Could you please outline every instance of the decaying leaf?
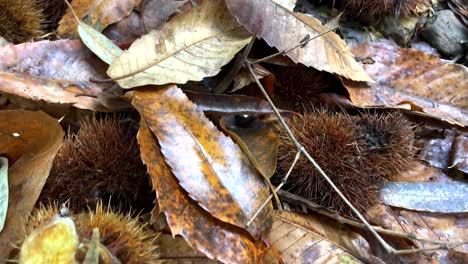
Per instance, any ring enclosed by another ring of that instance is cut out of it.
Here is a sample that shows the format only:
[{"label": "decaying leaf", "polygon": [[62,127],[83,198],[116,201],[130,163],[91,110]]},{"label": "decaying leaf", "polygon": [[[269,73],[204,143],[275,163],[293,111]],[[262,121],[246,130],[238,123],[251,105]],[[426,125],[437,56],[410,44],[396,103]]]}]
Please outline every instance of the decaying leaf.
[{"label": "decaying leaf", "polygon": [[377,81],[373,84],[365,84],[346,81],[344,83],[353,102],[361,106],[374,106],[378,105],[391,106],[402,104],[410,104],[413,110],[424,112],[450,123],[464,126],[468,125],[468,68],[462,65],[443,60],[436,56],[412,49],[401,49],[392,41],[380,41],[373,43],[364,43],[353,48],[354,54],[362,60],[367,62],[363,66],[367,73]]},{"label": "decaying leaf", "polygon": [[468,200],[468,184],[460,181],[453,181],[449,182],[441,182],[397,183],[391,182],[384,185],[380,190],[380,200],[385,204],[393,206],[412,210],[445,213],[459,213],[468,212],[468,203],[465,202]]},{"label": "decaying leaf", "polygon": [[[274,245],[279,252],[285,263],[296,263],[300,264],[304,263],[361,263],[369,260],[370,252],[369,245],[365,239],[353,231],[341,227],[337,228],[336,223],[330,224],[323,219],[307,215],[302,215],[284,211],[280,212],[275,211],[273,218],[273,225],[267,237],[270,243]],[[275,258],[271,253],[266,256],[266,263],[276,263]]]},{"label": "decaying leaf", "polygon": [[110,86],[107,84],[95,84],[90,82],[89,78],[105,78],[105,72],[101,71],[107,66],[98,59],[78,40],[60,40],[58,41],[44,41],[14,45],[10,45],[0,48],[0,91],[35,100],[43,100],[49,103],[71,104],[78,108],[100,111],[108,111],[105,107],[101,105],[97,99],[89,96],[98,94]]},{"label": "decaying leaf", "polygon": [[167,85],[155,88],[136,89],[132,103],[139,112],[142,118],[157,138],[166,162],[171,168],[183,189],[203,208],[221,221],[246,229],[257,240],[265,230],[269,228],[271,204],[264,209],[248,227],[247,224],[269,195],[268,186],[242,151],[230,138],[221,133],[187,97],[176,85]]},{"label": "decaying leaf", "polygon": [[229,62],[237,52],[250,42],[251,36],[229,13],[222,0],[208,1],[173,19],[167,23],[159,30],[155,30],[135,41],[130,48],[111,64],[107,73],[123,87],[128,88],[150,84],[185,83],[190,80],[199,81],[206,77],[216,75],[222,66]]},{"label": "decaying leaf", "polygon": [[266,248],[262,241],[256,242],[245,231],[237,227],[224,223],[213,217],[194,202],[181,187],[172,173],[170,168],[166,163],[160,150],[156,139],[146,124],[142,119],[138,136],[138,140],[141,150],[141,155],[143,162],[147,165],[154,189],[155,189],[160,210],[166,215],[167,222],[174,236],[179,235],[183,237],[192,248],[201,252],[208,257],[214,259],[229,263],[258,263],[260,259],[265,252]]},{"label": "decaying leaf", "polygon": [[276,169],[277,155],[279,140],[278,136],[263,122],[257,119],[250,122],[246,125],[240,125],[235,122],[236,117],[223,117],[220,122],[220,124],[223,129],[241,148],[255,166],[261,175],[268,179],[275,173]]},{"label": "decaying leaf", "polygon": [[[308,15],[293,12],[294,1],[288,0],[225,0],[230,11],[250,32],[263,39],[271,46],[275,47],[279,50],[284,51],[288,50],[298,45],[304,40],[318,35],[327,31],[328,29],[320,23],[320,21]],[[349,50],[345,42],[336,33],[330,32],[322,36],[309,41],[304,47],[295,49],[286,54],[296,63],[301,63],[307,66],[313,67],[319,70],[337,74],[349,79],[357,81],[373,81],[354,59],[353,55]]]},{"label": "decaying leaf", "polygon": [[[106,26],[119,21],[130,14],[134,8],[140,4],[141,0],[128,0],[124,1],[116,0],[73,0],[71,4],[76,13],[79,18],[83,18],[86,14],[87,18],[85,21],[98,31],[102,31]],[[75,35],[77,31],[78,22],[73,15],[70,8],[59,23],[58,34],[63,37],[69,37]]]},{"label": "decaying leaf", "polygon": [[421,133],[423,136],[419,137],[421,148],[420,146],[419,159],[426,161],[432,166],[446,170],[455,169],[468,174],[468,161],[467,157],[468,153],[468,132],[457,131],[456,129],[445,129],[441,127],[435,127],[423,126]]},{"label": "decaying leaf", "polygon": [[0,111],[0,155],[8,158],[10,164],[9,173],[9,181],[10,197],[8,207],[9,209],[4,229],[0,234],[0,257],[7,258],[11,243],[15,242],[20,234],[26,220],[34,206],[50,171],[53,160],[62,142],[64,133],[57,120],[54,119],[42,112],[33,112],[21,110],[13,111]]},{"label": "decaying leaf", "polygon": [[[267,91],[271,91],[275,81],[275,76],[269,71],[263,67],[259,64],[254,64],[253,67],[254,72],[264,87]],[[243,88],[250,84],[256,82],[246,67],[242,67],[237,75],[233,78],[234,84],[232,90],[229,92],[234,92]]]},{"label": "decaying leaf", "polygon": [[219,262],[208,258],[199,252],[196,251],[191,248],[184,239],[178,236],[177,237],[173,237],[170,235],[163,234],[158,237],[158,242],[160,254],[160,259],[165,262],[163,263],[172,264],[214,264]]},{"label": "decaying leaf", "polygon": [[[458,214],[446,214],[426,212],[419,212],[402,209],[392,208],[382,204],[377,204],[367,212],[367,219],[370,221],[387,229],[404,232],[412,234],[421,239],[438,240],[451,243],[459,243],[465,241],[468,236],[468,220],[466,213]],[[448,251],[442,250],[431,252],[431,258],[442,263],[464,263],[468,254],[468,245],[466,243]],[[413,263],[427,262],[427,257],[422,254],[411,254],[406,257],[415,257],[409,261]],[[433,244],[418,240],[411,240],[418,248],[430,247]],[[451,253],[459,253],[454,255]]]}]

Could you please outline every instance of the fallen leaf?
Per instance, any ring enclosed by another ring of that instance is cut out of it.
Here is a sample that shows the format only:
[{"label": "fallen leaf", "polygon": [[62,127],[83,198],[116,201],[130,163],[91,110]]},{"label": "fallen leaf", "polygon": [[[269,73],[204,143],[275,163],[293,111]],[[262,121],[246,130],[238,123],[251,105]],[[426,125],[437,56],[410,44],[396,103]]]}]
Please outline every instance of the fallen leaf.
[{"label": "fallen leaf", "polygon": [[[109,25],[117,22],[130,15],[134,8],[140,4],[141,0],[129,0],[125,1],[113,0],[73,0],[71,4],[75,12],[79,18],[83,18],[86,14],[87,18],[85,21],[98,31],[100,32]],[[76,34],[77,30],[78,22],[73,15],[70,9],[69,9],[62,18],[60,22],[57,31],[61,37],[70,37]]]},{"label": "fallen leaf", "polygon": [[353,48],[354,54],[362,60],[366,59],[371,61],[362,65],[366,71],[377,82],[369,85],[347,81],[343,81],[350,95],[351,101],[360,106],[394,106],[405,103],[409,103],[414,111],[424,112],[453,124],[467,126],[468,114],[468,68],[462,65],[443,60],[436,56],[416,50],[399,48],[394,42],[382,40],[378,42],[361,44]]},{"label": "fallen leaf", "polygon": [[[308,15],[293,12],[292,9],[295,1],[285,0],[226,0],[229,10],[237,19],[242,24],[253,34],[265,40],[269,45],[274,47],[281,51],[286,51],[298,45],[306,38],[312,38],[329,30],[319,22],[320,21]],[[322,36],[311,40],[303,47],[294,49],[286,54],[296,63],[301,63],[307,66],[316,68],[318,70],[337,74],[349,79],[357,81],[367,81],[371,82],[372,80],[364,71],[362,67],[356,62],[352,54],[343,40],[335,32],[329,32]]]},{"label": "fallen leaf", "polygon": [[235,121],[236,117],[223,117],[220,122],[220,125],[223,129],[240,147],[257,169],[265,178],[269,179],[276,171],[277,155],[279,140],[277,135],[263,122],[257,119],[255,119],[246,125],[238,125]]},{"label": "fallen leaf", "polygon": [[140,129],[137,137],[141,150],[141,155],[143,162],[147,165],[154,189],[155,189],[160,210],[166,215],[167,222],[174,236],[179,235],[183,237],[193,249],[197,250],[204,254],[209,258],[218,260],[228,263],[258,263],[261,257],[266,252],[266,247],[261,241],[257,242],[252,239],[245,231],[237,227],[224,223],[213,217],[199,206],[189,196],[181,187],[172,173],[170,168],[166,163],[158,145],[156,139],[143,119],[140,124]]},{"label": "fallen leaf", "polygon": [[[284,212],[274,211],[273,224],[272,228],[267,235],[269,242],[274,245],[279,252],[285,263],[361,263],[369,260],[370,252],[369,245],[365,239],[358,234],[342,226],[337,227],[336,223],[332,224],[326,222],[323,218],[319,218],[309,215],[304,215],[283,211]],[[266,256],[266,263],[277,263],[274,256],[271,253]]]},{"label": "fallen leaf", "polygon": [[468,174],[468,159],[466,158],[468,154],[468,134],[465,132],[458,131],[454,129],[446,129],[435,127],[430,127],[426,126],[422,128],[426,135],[419,137],[419,141],[423,141],[418,155],[418,158],[429,163],[432,166],[446,170],[449,169],[455,169]]},{"label": "fallen leaf", "polygon": [[158,236],[157,243],[159,247],[161,261],[164,261],[165,264],[214,264],[219,262],[208,258],[199,252],[192,249],[182,237],[173,237],[170,235],[162,234]]},{"label": "fallen leaf", "polygon": [[[465,241],[468,236],[468,219],[466,213],[456,214],[446,214],[426,212],[419,212],[402,209],[392,208],[381,204],[377,204],[368,210],[366,218],[370,221],[386,229],[409,233],[421,239],[438,240],[451,243],[459,243]],[[443,263],[465,263],[462,261],[453,259],[450,261],[451,256],[450,252],[455,252],[459,253],[466,258],[468,251],[468,243],[452,249],[449,251],[441,250],[431,252],[431,259]],[[428,256],[419,254],[412,254],[406,256],[402,254],[401,258],[406,257],[417,257],[420,259],[412,259],[412,264],[415,261],[423,261],[427,262]],[[433,244],[424,241],[416,240],[411,240],[417,248],[421,248],[433,246]]]},{"label": "fallen leaf", "polygon": [[176,85],[168,85],[156,88],[136,89],[132,103],[148,126],[157,138],[166,162],[170,166],[180,185],[200,206],[221,221],[246,229],[257,240],[269,226],[271,203],[261,212],[249,226],[246,225],[270,194],[267,185],[242,151],[230,138],[221,133],[187,97]]},{"label": "fallen leaf", "polygon": [[97,84],[89,82],[89,78],[105,78],[105,64],[93,56],[91,52],[78,40],[60,40],[58,41],[45,41],[0,47],[0,91],[29,99],[40,100],[51,103],[71,104],[78,108],[100,111],[109,111],[95,98],[89,97],[100,93],[113,84]]},{"label": "fallen leaf", "polygon": [[111,78],[116,80],[124,89],[149,84],[185,83],[189,81],[199,81],[206,77],[215,75],[219,72],[221,67],[229,62],[237,52],[250,42],[251,36],[229,13],[222,0],[212,0],[195,7],[186,13],[176,17],[167,23],[159,30],[155,30],[137,40],[118,58],[113,61],[107,73]]},{"label": "fallen leaf", "polygon": [[117,57],[121,55],[122,51],[120,48],[109,39],[101,33],[90,26],[83,22],[80,22],[78,26],[78,32],[81,39],[86,46],[97,56],[106,63],[109,64]]},{"label": "fallen leaf", "polygon": [[380,192],[380,200],[385,204],[393,206],[412,210],[445,213],[457,213],[468,212],[468,203],[465,202],[468,200],[468,184],[460,181],[452,181],[450,182],[431,182],[409,183],[400,183],[390,182],[381,187]]},{"label": "fallen leaf", "polygon": [[[275,76],[269,71],[263,67],[259,64],[254,64],[253,67],[254,72],[264,87],[268,92],[273,90],[273,86],[275,82]],[[250,84],[256,82],[252,76],[245,66],[240,69],[238,74],[233,79],[234,83],[233,87],[230,92],[234,92],[239,90],[245,87]]]},{"label": "fallen leaf", "polygon": [[8,212],[4,229],[0,234],[0,257],[4,258],[8,258],[8,253],[11,248],[11,243],[15,242],[19,237],[26,220],[32,210],[49,174],[53,160],[63,140],[64,133],[58,121],[41,112],[33,112],[22,110],[15,110],[13,111],[0,111],[0,144],[1,156],[8,158],[10,166],[9,171],[9,182],[10,198],[8,204]]}]

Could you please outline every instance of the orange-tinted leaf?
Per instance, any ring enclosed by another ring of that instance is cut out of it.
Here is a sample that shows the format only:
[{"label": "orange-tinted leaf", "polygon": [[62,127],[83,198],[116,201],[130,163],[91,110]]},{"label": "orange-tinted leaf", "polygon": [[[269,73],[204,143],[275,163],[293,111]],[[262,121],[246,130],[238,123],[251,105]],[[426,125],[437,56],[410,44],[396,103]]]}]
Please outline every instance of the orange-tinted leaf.
[{"label": "orange-tinted leaf", "polygon": [[238,126],[235,122],[235,117],[228,117],[221,118],[221,126],[226,133],[233,138],[235,142],[239,145],[257,169],[264,177],[269,178],[274,174],[276,170],[277,154],[279,141],[277,135],[263,122],[257,119],[251,121],[248,125]]},{"label": "orange-tinted leaf", "polygon": [[33,112],[21,110],[13,111],[0,111],[0,155],[8,158],[10,166],[9,169],[9,207],[4,229],[0,234],[0,257],[7,258],[12,242],[16,242],[35,203],[49,174],[52,162],[63,140],[64,133],[57,120],[53,119],[43,112]]},{"label": "orange-tinted leaf", "polygon": [[[148,166],[148,171],[151,176],[153,187],[155,189],[160,210],[166,215],[167,222],[171,230],[173,235],[181,235],[188,243],[193,248],[201,252],[210,258],[229,263],[257,263],[266,250],[265,246],[262,241],[256,242],[243,230],[237,227],[224,223],[213,217],[194,202],[181,187],[174,176],[171,172],[171,168],[165,162],[156,140],[154,136],[142,119],[138,136],[138,140],[141,150],[141,155],[143,162]],[[180,159],[181,163],[187,159],[193,158],[187,155],[185,159]]]},{"label": "orange-tinted leaf", "polygon": [[[337,223],[332,221],[327,222],[327,218],[308,215],[303,215],[284,211],[280,212],[275,211],[273,218],[273,224],[272,228],[266,237],[275,247],[279,252],[285,263],[361,263],[361,261],[368,261],[371,253],[368,242],[360,235],[342,226],[337,226]],[[266,258],[266,263],[276,263],[272,254],[268,254]]]},{"label": "orange-tinted leaf", "polygon": [[410,49],[401,49],[394,43],[387,40],[373,43],[364,43],[353,48],[354,54],[366,62],[363,66],[368,74],[377,81],[373,84],[368,85],[345,81],[345,85],[353,102],[361,106],[371,106],[375,105],[394,106],[404,103],[410,103],[413,110],[424,112],[454,124],[466,126],[468,122],[468,68],[462,65],[443,60],[436,56],[427,54],[421,51]]},{"label": "orange-tinted leaf", "polygon": [[49,103],[58,103],[71,104],[78,108],[100,111],[106,111],[105,107],[101,105],[97,99],[89,96],[76,96],[79,95],[96,95],[113,84],[95,84],[90,82],[89,78],[105,78],[106,65],[97,58],[78,40],[60,40],[58,41],[45,41],[0,47],[0,91],[35,100],[43,100]]},{"label": "orange-tinted leaf", "polygon": [[[263,39],[271,46],[275,47],[279,50],[288,50],[300,44],[307,36],[311,38],[329,30],[321,24],[319,20],[307,15],[293,12],[291,7],[294,7],[293,1],[287,0],[226,0],[229,10],[238,20],[242,24],[252,33]],[[307,66],[313,67],[319,70],[337,74],[349,79],[357,81],[372,81],[359,64],[354,59],[353,55],[349,50],[346,44],[335,32],[331,32],[310,41],[302,48],[298,48],[286,54],[296,63],[301,63]]]},{"label": "orange-tinted leaf", "polygon": [[157,241],[160,257],[164,262],[166,264],[216,264],[220,262],[212,260],[197,251],[192,249],[182,237],[173,237],[170,235],[162,234],[158,237]]},{"label": "orange-tinted leaf", "polygon": [[[129,16],[133,9],[140,4],[141,0],[127,0],[123,1],[117,0],[103,0],[99,1],[95,0],[72,0],[72,6],[79,18],[83,18],[86,14],[88,19],[84,20],[96,29],[96,30],[101,31],[109,25],[119,21],[125,17]],[[59,23],[58,34],[63,37],[68,37],[76,35],[78,23],[69,8]]]},{"label": "orange-tinted leaf", "polygon": [[221,221],[246,229],[257,239],[269,226],[271,204],[256,217],[254,222],[249,226],[246,225],[269,195],[268,187],[262,178],[239,147],[228,137],[221,133],[187,97],[177,86],[172,85],[135,90],[133,104],[140,113],[142,118],[158,139],[164,158],[181,185],[199,205]]}]

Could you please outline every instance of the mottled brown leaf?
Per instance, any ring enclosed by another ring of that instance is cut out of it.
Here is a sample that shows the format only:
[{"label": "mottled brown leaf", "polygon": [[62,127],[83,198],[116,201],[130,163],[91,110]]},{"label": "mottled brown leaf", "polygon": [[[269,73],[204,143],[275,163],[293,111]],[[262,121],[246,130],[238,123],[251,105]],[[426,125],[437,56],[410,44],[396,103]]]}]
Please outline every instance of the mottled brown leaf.
[{"label": "mottled brown leaf", "polygon": [[49,103],[56,103],[71,104],[78,108],[100,111],[107,111],[105,107],[101,105],[97,99],[89,96],[76,96],[80,95],[97,95],[112,84],[97,84],[89,82],[89,78],[105,78],[105,65],[97,58],[78,40],[60,40],[58,41],[45,41],[0,47],[0,91],[35,100],[43,100]]},{"label": "mottled brown leaf", "polygon": [[257,119],[255,119],[247,124],[243,125],[240,125],[235,122],[235,117],[223,117],[221,120],[221,126],[226,133],[233,138],[235,142],[239,145],[257,169],[264,177],[269,178],[275,173],[276,169],[277,156],[279,140],[277,135],[263,122]]},{"label": "mottled brown leaf", "polygon": [[[273,218],[273,226],[267,236],[268,241],[273,244],[279,252],[285,263],[295,263],[299,264],[314,263],[363,263],[360,261],[368,261],[371,252],[368,244],[366,240],[358,234],[333,222],[329,223],[324,218],[320,218],[309,215],[303,215],[284,211],[282,212],[275,211]],[[266,263],[276,263],[275,258],[272,254],[268,254],[266,258]]]},{"label": "mottled brown leaf", "polygon": [[[267,91],[272,91],[273,87],[275,80],[275,76],[269,71],[263,67],[259,64],[254,64],[253,69],[255,73],[260,80],[262,84]],[[235,76],[233,80],[234,84],[232,90],[229,92],[234,92],[243,88],[250,84],[256,82],[252,76],[245,66],[240,69],[239,73]]]},{"label": "mottled brown leaf", "polygon": [[158,237],[157,241],[159,248],[160,259],[166,264],[214,264],[219,262],[208,258],[199,252],[192,249],[182,237],[173,237],[170,235],[162,234]]},{"label": "mottled brown leaf", "polygon": [[[467,213],[457,214],[445,214],[425,212],[418,212],[402,209],[391,208],[381,204],[377,204],[368,211],[367,219],[387,229],[414,234],[416,237],[431,240],[441,240],[445,242],[456,243],[465,241],[468,236],[468,222]],[[450,260],[451,256],[450,252],[457,252],[464,256],[465,260],[468,255],[468,245],[466,244],[448,251],[444,250],[435,251],[430,256],[435,263],[464,263],[461,258]],[[425,241],[412,240],[417,249],[433,245],[423,242]],[[408,256],[419,257],[419,261],[427,260],[428,256],[424,254],[412,254]],[[411,263],[417,263],[414,258]]]},{"label": "mottled brown leaf", "polygon": [[49,174],[53,160],[63,140],[64,133],[57,120],[54,119],[42,112],[33,112],[21,110],[13,111],[0,111],[0,155],[8,158],[10,166],[9,169],[9,207],[4,229],[0,234],[0,257],[4,258],[8,258],[8,253],[11,249],[11,243],[16,242],[35,203]]},{"label": "mottled brown leaf", "polygon": [[221,133],[187,97],[176,85],[167,85],[136,90],[132,103],[139,112],[142,118],[158,139],[164,158],[181,185],[199,205],[221,221],[246,229],[253,237],[258,238],[269,226],[271,204],[258,215],[250,226],[246,225],[269,195],[268,187],[262,178],[239,147],[228,137]]},{"label": "mottled brown leaf", "polygon": [[[80,19],[87,15],[85,21],[99,31],[101,31],[109,25],[119,21],[125,17],[129,16],[133,9],[140,4],[141,0],[128,0],[124,1],[116,0],[73,0],[71,4],[77,15]],[[78,23],[76,19],[69,8],[59,23],[58,34],[63,37],[68,37],[76,35]]]},{"label": "mottled brown leaf", "polygon": [[362,64],[366,72],[377,82],[369,85],[345,81],[345,85],[353,102],[361,106],[373,106],[377,105],[394,106],[405,103],[411,104],[412,110],[424,112],[454,124],[466,126],[468,122],[468,68],[462,65],[443,60],[436,56],[427,54],[421,51],[410,49],[401,49],[392,41],[380,41],[373,43],[364,43],[353,48],[354,54],[366,63]]},{"label": "mottled brown leaf", "polygon": [[124,88],[130,88],[150,84],[160,84],[177,83],[182,84],[188,81],[201,81],[203,78],[216,75],[224,65],[228,63],[235,55],[241,49],[250,42],[252,36],[231,16],[222,0],[211,0],[195,7],[189,11],[171,20],[158,30],[154,30],[132,43],[129,49],[113,61],[107,72],[109,76],[116,80]]},{"label": "mottled brown leaf", "polygon": [[176,177],[171,173],[171,169],[166,163],[159,148],[156,138],[142,119],[138,135],[138,139],[141,150],[141,155],[143,162],[147,165],[154,189],[155,189],[160,210],[166,215],[167,222],[174,236],[179,235],[183,237],[192,248],[201,252],[210,258],[222,261],[228,263],[258,263],[260,259],[265,252],[266,248],[262,241],[256,242],[243,230],[237,227],[224,223],[213,217],[199,206],[189,196],[181,187],[177,181]]},{"label": "mottled brown leaf", "polygon": [[[229,10],[237,19],[242,24],[252,33],[265,40],[269,45],[285,51],[290,49],[301,43],[307,36],[311,38],[327,31],[328,29],[320,23],[320,21],[310,16],[292,11],[293,1],[287,0],[226,0]],[[373,81],[354,59],[346,44],[338,35],[333,32],[329,32],[323,36],[309,41],[305,47],[296,49],[286,54],[296,63],[301,63],[307,66],[313,67],[319,70],[337,74],[349,79],[357,81]]]},{"label": "mottled brown leaf", "polygon": [[139,37],[148,33],[152,30],[157,29],[170,19],[175,16],[181,13],[186,12],[192,8],[196,4],[202,4],[202,0],[193,1],[183,0],[146,0],[142,6],[141,12],[137,12],[133,11],[130,15],[126,17],[117,23],[109,26],[103,33],[111,39],[120,43],[131,43]]}]

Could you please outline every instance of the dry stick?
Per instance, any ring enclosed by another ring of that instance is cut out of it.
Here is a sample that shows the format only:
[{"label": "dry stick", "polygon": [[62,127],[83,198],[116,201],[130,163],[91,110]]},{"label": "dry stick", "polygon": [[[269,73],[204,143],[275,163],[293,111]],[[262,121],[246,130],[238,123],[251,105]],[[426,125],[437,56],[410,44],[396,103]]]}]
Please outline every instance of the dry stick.
[{"label": "dry stick", "polygon": [[[465,244],[466,242],[436,246],[429,248],[414,249],[396,250],[391,246],[380,236],[376,230],[351,203],[343,194],[305,149],[297,140],[269,96],[256,75],[253,70],[250,62],[246,61],[245,63],[251,75],[254,79],[257,85],[277,116],[281,124],[286,131],[288,135],[295,145],[299,153],[302,152],[318,171],[325,180],[329,183],[332,188],[348,206],[362,222],[366,229],[370,231],[385,249],[389,253],[396,254],[394,255],[415,253],[419,252],[453,248],[457,246]],[[266,205],[270,201],[272,196],[270,195],[266,202],[262,205],[254,215],[254,217],[247,224],[248,226],[253,220]],[[293,163],[289,171],[291,171],[295,163]]]},{"label": "dry stick", "polygon": [[[359,222],[343,217],[336,213],[330,211],[309,200],[295,194],[282,190],[278,190],[278,194],[284,198],[288,200],[299,202],[304,205],[308,208],[322,215],[326,216],[335,220],[342,224],[344,224],[363,229],[367,229],[365,225]],[[439,240],[432,240],[428,239],[418,238],[412,233],[401,232],[387,229],[377,226],[371,226],[379,233],[395,237],[398,237],[408,239],[412,239],[424,242],[433,244],[437,244],[445,248],[452,248],[456,247],[455,245],[467,244],[468,241],[453,243],[443,241]]]},{"label": "dry stick", "polygon": [[[286,131],[288,135],[295,145],[298,151],[298,152],[302,152],[323,177],[337,193],[349,207],[366,226],[369,230],[383,246],[388,253],[394,253],[395,249],[386,242],[375,230],[366,220],[362,215],[351,203],[342,193],[321,168],[305,149],[297,140],[276,107],[255,74],[249,61],[246,61],[246,65],[251,75],[254,79],[257,85],[277,116],[282,126]],[[264,209],[260,208],[259,211]],[[268,201],[271,199],[269,197]],[[307,42],[310,40],[306,40]],[[300,45],[296,47],[300,47]],[[248,221],[251,222],[252,220]]]}]

